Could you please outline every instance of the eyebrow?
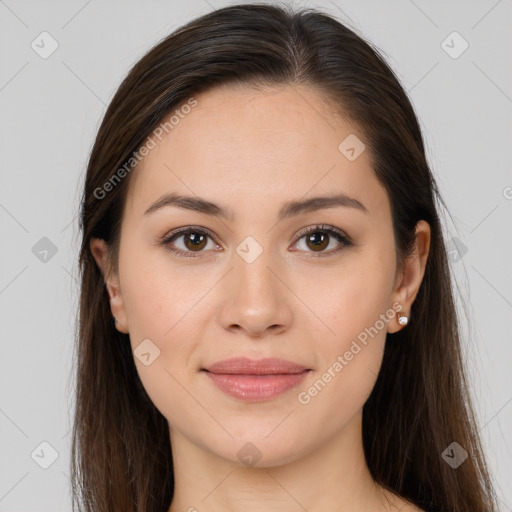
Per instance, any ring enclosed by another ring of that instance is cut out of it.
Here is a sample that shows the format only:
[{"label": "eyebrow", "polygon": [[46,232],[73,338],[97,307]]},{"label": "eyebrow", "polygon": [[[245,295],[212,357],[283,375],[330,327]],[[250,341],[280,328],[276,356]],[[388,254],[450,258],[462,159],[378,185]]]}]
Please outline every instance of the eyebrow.
[{"label": "eyebrow", "polygon": [[[279,211],[278,219],[281,220],[302,214],[317,211],[323,209],[338,207],[346,207],[353,208],[367,214],[369,213],[366,207],[358,200],[343,194],[313,197],[305,200],[299,200],[286,202]],[[143,215],[148,215],[163,208],[172,206],[212,216],[221,217],[232,221],[234,218],[234,214],[231,210],[204,199],[197,196],[187,196],[174,193],[170,193],[162,196],[145,211]]]}]

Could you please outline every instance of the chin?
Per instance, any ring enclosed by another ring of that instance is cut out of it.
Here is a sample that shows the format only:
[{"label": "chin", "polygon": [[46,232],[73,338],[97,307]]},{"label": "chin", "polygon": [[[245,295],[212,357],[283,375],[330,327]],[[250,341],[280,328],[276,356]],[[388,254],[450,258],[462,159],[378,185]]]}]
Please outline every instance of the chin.
[{"label": "chin", "polygon": [[233,434],[233,438],[227,443],[223,439],[210,445],[210,451],[230,463],[249,468],[260,468],[281,466],[293,462],[307,452],[307,447],[302,444],[306,441],[299,433],[295,434],[284,429],[280,432],[275,431],[269,434],[273,429],[266,429],[263,435],[261,429],[252,429],[248,427],[243,433]]}]

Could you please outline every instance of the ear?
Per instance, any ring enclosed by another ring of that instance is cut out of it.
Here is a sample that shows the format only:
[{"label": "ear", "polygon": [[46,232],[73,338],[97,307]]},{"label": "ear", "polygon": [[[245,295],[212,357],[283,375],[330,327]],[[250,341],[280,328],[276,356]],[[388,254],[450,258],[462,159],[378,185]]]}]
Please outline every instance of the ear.
[{"label": "ear", "polygon": [[118,275],[110,270],[108,264],[109,248],[104,240],[97,238],[92,238],[90,244],[90,248],[94,258],[104,277],[105,283],[109,297],[111,311],[113,316],[117,319],[116,329],[123,333],[128,334],[128,324]]},{"label": "ear", "polygon": [[[430,248],[430,226],[426,221],[420,220],[417,224],[415,230],[416,236],[414,249],[412,254],[406,259],[403,271],[398,275],[395,289],[392,295],[392,304],[398,302],[403,307],[399,312],[409,318],[412,305],[417,295],[424,276],[428,256]],[[398,322],[398,314],[393,321],[388,323],[388,332],[393,333],[403,328]]]}]

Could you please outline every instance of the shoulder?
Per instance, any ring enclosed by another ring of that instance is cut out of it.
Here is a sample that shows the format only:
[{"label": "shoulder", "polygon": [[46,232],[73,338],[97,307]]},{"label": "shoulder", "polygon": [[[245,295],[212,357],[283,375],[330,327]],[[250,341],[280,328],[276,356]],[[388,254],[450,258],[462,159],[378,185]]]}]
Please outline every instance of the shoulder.
[{"label": "shoulder", "polygon": [[400,512],[428,512],[412,503],[404,501],[405,505],[401,508],[400,507]]},{"label": "shoulder", "polygon": [[385,491],[385,493],[388,503],[390,506],[390,511],[397,512],[427,512],[426,510],[419,507],[413,503],[402,497],[389,491]]}]

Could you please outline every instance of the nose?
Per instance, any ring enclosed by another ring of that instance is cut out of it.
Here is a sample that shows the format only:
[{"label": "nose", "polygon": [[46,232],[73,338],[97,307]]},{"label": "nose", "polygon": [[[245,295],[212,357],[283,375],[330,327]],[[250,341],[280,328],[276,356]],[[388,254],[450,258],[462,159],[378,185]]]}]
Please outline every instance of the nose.
[{"label": "nose", "polygon": [[289,329],[293,318],[293,314],[290,302],[294,296],[287,286],[286,271],[263,251],[255,260],[250,263],[236,254],[233,260],[234,266],[223,281],[222,298],[217,311],[222,327],[233,332],[242,331],[252,338],[264,337],[266,333],[279,334]]}]

